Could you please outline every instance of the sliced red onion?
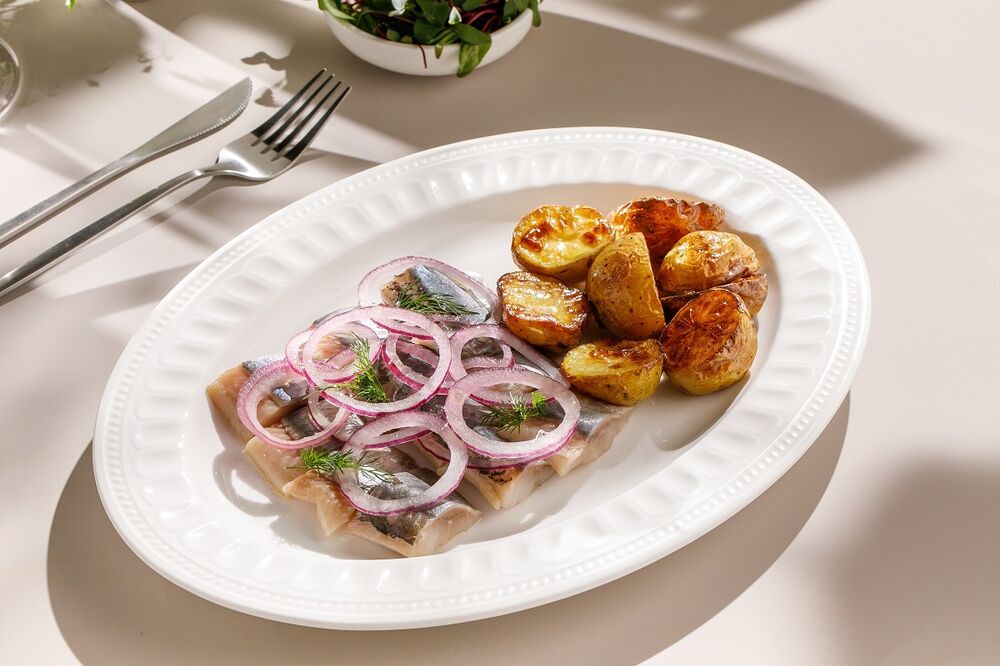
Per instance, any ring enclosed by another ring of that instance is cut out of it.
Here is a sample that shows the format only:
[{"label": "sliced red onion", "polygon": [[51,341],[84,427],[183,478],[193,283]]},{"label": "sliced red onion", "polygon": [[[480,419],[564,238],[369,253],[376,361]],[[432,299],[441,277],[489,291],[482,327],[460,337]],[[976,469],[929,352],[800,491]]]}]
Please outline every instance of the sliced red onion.
[{"label": "sliced red onion", "polygon": [[462,359],[462,364],[467,372],[472,370],[494,368],[507,369],[512,368],[515,364],[515,359],[512,353],[510,353],[510,348],[505,346],[506,354],[500,358],[481,356]]},{"label": "sliced red onion", "polygon": [[266,398],[274,388],[299,377],[286,361],[282,359],[261,367],[251,375],[242,387],[238,395],[236,404],[238,417],[243,425],[255,436],[270,445],[284,449],[300,449],[324,443],[333,437],[334,433],[341,427],[348,414],[341,408],[337,416],[327,427],[308,437],[291,441],[277,438],[260,424],[257,414],[257,409],[262,400]]},{"label": "sliced red onion", "polygon": [[[312,392],[307,398],[307,412],[310,421],[318,431],[331,429],[335,436],[345,423],[349,414],[348,410],[337,407],[325,399],[321,392]],[[324,406],[331,406],[337,409],[335,416],[331,419],[324,411]]]},{"label": "sliced red onion", "polygon": [[422,386],[404,398],[384,403],[372,403],[361,401],[334,387],[326,388],[323,395],[330,401],[357,414],[374,417],[401,411],[416,409],[432,398],[445,381],[450,367],[452,354],[447,335],[443,329],[424,315],[404,309],[382,306],[371,306],[358,308],[332,317],[316,328],[302,349],[302,356],[305,361],[304,365],[308,368],[308,360],[314,356],[320,340],[329,333],[342,330],[347,325],[365,319],[371,319],[377,322],[386,321],[396,321],[417,327],[431,336],[439,351],[439,359],[434,371]]},{"label": "sliced red onion", "polygon": [[[569,386],[557,367],[546,357],[505,328],[497,325],[485,324],[463,328],[451,335],[451,343],[453,354],[450,372],[455,381],[465,377],[468,373],[461,356],[462,349],[470,341],[477,338],[491,338],[502,342],[517,351],[544,373],[564,386]],[[509,403],[509,395],[505,392],[500,392],[485,388],[472,395],[475,399],[486,404],[500,405]]]},{"label": "sliced red onion", "polygon": [[417,328],[399,324],[387,323],[380,321],[376,323],[389,332],[394,334],[423,340],[433,340],[431,336]]},{"label": "sliced red onion", "polygon": [[291,337],[286,344],[285,349],[285,359],[294,372],[303,377],[307,376],[302,368],[301,357],[301,348],[308,338],[312,331],[311,329],[306,329]]},{"label": "sliced red onion", "polygon": [[[445,406],[446,419],[452,429],[468,446],[471,451],[487,457],[527,462],[549,456],[566,444],[573,435],[580,416],[580,402],[571,391],[555,380],[527,369],[488,369],[474,372],[456,381],[449,391]],[[561,423],[551,431],[528,440],[511,442],[494,440],[483,436],[467,424],[463,411],[466,401],[476,393],[482,392],[484,388],[501,384],[525,385],[538,390],[554,399],[562,406],[565,415]]]},{"label": "sliced red onion", "polygon": [[[490,313],[487,321],[497,321],[498,301],[496,294],[479,280],[448,264],[432,258],[417,256],[408,256],[391,261],[372,270],[359,282],[359,304],[363,306],[383,303],[381,291],[393,278],[412,266],[421,265],[441,273],[488,306]],[[435,322],[461,322],[463,315],[430,315]],[[413,333],[404,329],[396,332],[408,335]]]},{"label": "sliced red onion", "polygon": [[[352,348],[343,349],[323,360],[322,352],[317,356],[316,352],[327,335],[322,336],[308,360],[304,352],[305,343],[312,337],[318,327],[314,327],[301,332],[292,337],[286,345],[285,356],[290,366],[299,374],[306,377],[314,385],[323,385],[350,381],[357,373],[354,363],[356,356]],[[345,336],[356,335],[367,341],[372,349],[372,359],[376,358],[381,351],[382,341],[376,332],[366,325],[356,322],[346,324],[339,330],[327,334],[338,333]]]},{"label": "sliced red onion", "polygon": [[411,388],[418,389],[428,381],[428,375],[421,373],[407,365],[399,355],[400,351],[433,368],[437,366],[440,356],[434,351],[423,346],[392,336],[386,340],[383,352],[388,369],[404,384]]},{"label": "sliced red onion", "polygon": [[[496,471],[521,468],[532,462],[547,457],[551,454],[546,454],[533,458],[515,460],[484,457],[470,452],[467,469]],[[433,438],[425,435],[420,438],[417,442],[421,449],[434,458],[443,462],[449,462],[449,453],[447,448]]]},{"label": "sliced red onion", "polygon": [[392,430],[417,429],[437,433],[448,446],[449,466],[436,482],[424,491],[410,497],[394,499],[378,499],[365,491],[358,479],[359,472],[343,472],[338,475],[340,487],[349,501],[358,511],[370,515],[384,516],[423,510],[438,505],[458,487],[463,477],[468,459],[468,448],[450,429],[443,419],[421,412],[412,411],[391,414],[371,422],[355,432],[343,449],[360,457],[364,452],[373,448],[386,448],[381,442],[387,432]]},{"label": "sliced red onion", "polygon": [[[372,448],[388,448],[415,440],[425,436],[430,432],[428,429],[419,427],[409,427],[386,431],[383,435],[371,441],[370,445],[363,447],[367,449]],[[355,435],[369,425],[388,417],[382,417],[371,422],[354,433]],[[352,441],[353,436],[346,441]]]}]

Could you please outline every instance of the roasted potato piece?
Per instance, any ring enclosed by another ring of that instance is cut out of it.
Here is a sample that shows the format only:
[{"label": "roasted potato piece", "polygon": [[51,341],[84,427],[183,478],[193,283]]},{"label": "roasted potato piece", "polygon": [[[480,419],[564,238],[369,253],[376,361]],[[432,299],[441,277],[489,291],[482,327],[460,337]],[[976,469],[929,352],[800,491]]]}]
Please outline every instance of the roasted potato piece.
[{"label": "roasted potato piece", "polygon": [[659,384],[663,369],[660,345],[649,339],[637,341],[600,341],[584,344],[570,350],[563,358],[561,369],[565,376],[577,390],[590,396],[613,404],[626,406],[635,404],[651,395]]},{"label": "roasted potato piece", "polygon": [[671,248],[684,236],[692,231],[717,229],[723,220],[725,214],[722,208],[716,205],[703,202],[690,202],[685,200],[662,197],[643,197],[628,202],[609,214],[607,218],[608,223],[618,235],[640,231],[645,237],[652,260],[656,266]]},{"label": "roasted potato piece", "polygon": [[498,280],[497,287],[503,322],[515,335],[532,344],[563,350],[576,346],[580,343],[590,309],[589,303],[582,291],[570,287],[555,278],[526,272],[512,272],[504,275]]},{"label": "roasted potato piece", "polygon": [[586,282],[586,293],[605,327],[616,336],[625,339],[637,340],[657,336],[665,324],[663,310],[660,304],[646,243],[641,233],[630,233],[616,240],[605,247],[592,263]]},{"label": "roasted potato piece", "polygon": [[757,352],[757,334],[748,311],[739,297],[725,289],[715,288],[706,291],[682,307],[666,327],[660,338],[665,370],[670,381],[681,390],[694,395],[702,395],[723,389],[739,381],[749,370]]},{"label": "roasted potato piece", "polygon": [[613,231],[596,209],[584,206],[568,206],[546,205],[535,209],[522,218],[513,233],[512,252],[515,260],[520,266],[529,271],[552,276],[567,282],[581,281],[586,275],[591,262],[598,252],[613,239]]},{"label": "roasted potato piece", "polygon": [[754,251],[735,234],[717,231],[695,231],[682,237],[664,257],[659,268],[658,279],[661,289],[667,294],[701,291],[726,284],[759,271],[760,267]]},{"label": "roasted potato piece", "polygon": [[[765,302],[768,291],[768,283],[764,273],[755,273],[746,277],[740,278],[720,287],[737,295],[742,299],[751,317],[755,317],[759,312]],[[661,294],[661,302],[668,318],[678,311],[683,305],[700,295],[703,291],[697,291],[674,295]]]}]

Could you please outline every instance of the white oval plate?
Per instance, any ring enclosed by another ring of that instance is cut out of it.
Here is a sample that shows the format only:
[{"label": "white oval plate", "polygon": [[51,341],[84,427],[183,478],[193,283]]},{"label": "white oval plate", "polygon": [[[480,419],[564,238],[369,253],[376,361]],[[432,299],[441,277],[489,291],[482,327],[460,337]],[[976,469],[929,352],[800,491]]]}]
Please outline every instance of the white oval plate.
[{"label": "white oval plate", "polygon": [[[318,191],[260,222],[208,258],[169,293],[129,343],[111,376],[99,411],[93,450],[97,484],[106,510],[123,539],[149,566],[184,588],[221,605],[268,618],[317,627],[379,629],[431,626],[489,617],[547,603],[616,579],[680,548],[736,513],[780,477],[818,436],[842,401],[860,359],[869,319],[869,290],[864,263],[851,233],[829,203],[800,179],[763,158],[716,142],[658,131],[596,128],[531,131],[473,140],[424,152],[376,167]],[[318,315],[353,301],[356,282],[368,269],[398,255],[427,254],[480,273],[489,282],[511,268],[509,236],[520,215],[543,203],[585,203],[606,211],[637,195],[676,191],[722,204],[729,224],[758,248],[771,282],[771,294],[759,317],[760,349],[748,380],[719,394],[693,399],[665,386],[640,406],[609,452],[595,463],[548,482],[523,504],[503,512],[487,511],[483,520],[439,555],[404,560],[350,536],[322,538],[311,506],[276,500],[243,457],[238,442],[215,420],[202,391],[221,371],[246,358],[282,350],[284,340]]]}]

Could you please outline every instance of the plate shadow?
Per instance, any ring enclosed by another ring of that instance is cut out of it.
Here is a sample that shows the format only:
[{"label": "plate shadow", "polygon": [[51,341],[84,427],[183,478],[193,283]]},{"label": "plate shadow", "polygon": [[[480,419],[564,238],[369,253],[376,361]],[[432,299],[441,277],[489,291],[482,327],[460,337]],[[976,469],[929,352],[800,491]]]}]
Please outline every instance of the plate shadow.
[{"label": "plate shadow", "polygon": [[[615,582],[555,603],[510,615],[453,626],[381,633],[320,630],[268,621],[217,606],[179,588],[149,569],[120,539],[104,511],[96,489],[89,445],[67,481],[55,512],[48,547],[47,572],[50,601],[59,629],[76,656],[85,664],[124,663],[165,664],[188,663],[237,664],[328,663],[390,663],[400,654],[413,664],[439,664],[443,661],[501,664],[519,663],[632,664],[652,656],[687,635],[733,601],[768,569],[795,538],[819,502],[835,470],[845,438],[849,414],[848,397],[820,437],[793,468],[759,498],[727,522],[681,550]],[[590,625],[603,627],[601,632],[566,630]]]}]

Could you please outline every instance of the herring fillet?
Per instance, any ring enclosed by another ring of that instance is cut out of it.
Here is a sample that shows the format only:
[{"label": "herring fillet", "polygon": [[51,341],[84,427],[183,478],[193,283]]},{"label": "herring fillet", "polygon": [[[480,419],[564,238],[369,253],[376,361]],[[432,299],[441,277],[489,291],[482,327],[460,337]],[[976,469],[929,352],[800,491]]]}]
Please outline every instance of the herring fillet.
[{"label": "herring fillet", "polygon": [[330,536],[345,526],[355,515],[355,510],[334,482],[313,470],[309,470],[306,474],[301,474],[286,483],[282,488],[281,493],[290,498],[298,499],[315,505],[319,523],[325,535]]},{"label": "herring fillet", "polygon": [[[237,400],[240,390],[255,370],[282,357],[276,356],[266,356],[240,364],[223,372],[218,378],[206,387],[206,393],[213,405],[221,415],[225,417],[232,431],[245,443],[253,437],[237,416]],[[305,393],[302,386],[297,383],[291,383],[273,391],[268,400],[263,400],[258,407],[257,414],[260,423],[264,428],[272,426],[301,405],[304,400]]]},{"label": "herring fillet", "polygon": [[[479,469],[472,467],[467,468],[463,476],[495,510],[513,507],[531,495],[535,489],[554,475],[554,469],[543,461],[537,461],[522,465],[515,465],[502,469]],[[436,473],[441,474],[447,467],[447,462],[441,459],[446,456],[447,446],[437,435],[431,433],[421,438],[418,443],[424,454],[424,458],[430,462]],[[475,429],[483,436],[497,438],[494,432],[481,426]],[[474,464],[483,458],[470,451],[469,457],[470,463]]]},{"label": "herring fillet", "polygon": [[[236,416],[236,402],[240,389],[253,371],[244,364],[227,371],[207,389],[212,404],[222,413],[238,436],[246,435],[244,452],[274,492],[283,499],[297,499],[315,505],[321,529],[328,536],[339,531],[376,543],[407,557],[436,553],[457,535],[479,521],[482,513],[470,506],[456,492],[441,504],[430,509],[386,517],[370,516],[357,512],[350,504],[336,483],[312,470],[303,471],[298,451],[271,446],[249,433]],[[290,399],[272,395],[270,400],[264,400],[258,413],[262,425],[266,423],[271,434],[279,438],[293,440],[314,434],[315,430],[299,400],[289,395]],[[398,472],[399,486],[388,491],[399,497],[421,492],[437,480],[426,470],[422,469],[401,451],[390,449],[377,461],[389,471]]]},{"label": "herring fillet", "polygon": [[554,455],[546,459],[547,463],[552,466],[559,476],[564,476],[574,469],[594,461],[610,449],[614,439],[626,425],[634,408],[617,406],[577,394],[581,407],[581,414],[575,431],[569,442]]},{"label": "herring fillet", "polygon": [[[382,545],[408,557],[434,554],[460,533],[475,525],[482,518],[482,513],[471,506],[457,493],[452,493],[441,503],[428,509],[389,516],[375,516],[356,512],[353,519],[343,527],[346,532]],[[379,467],[394,474],[395,483],[380,481],[369,491],[375,496],[390,499],[411,496],[425,490],[438,479],[434,474],[416,464],[413,459],[395,447],[386,451],[377,463]]]}]

